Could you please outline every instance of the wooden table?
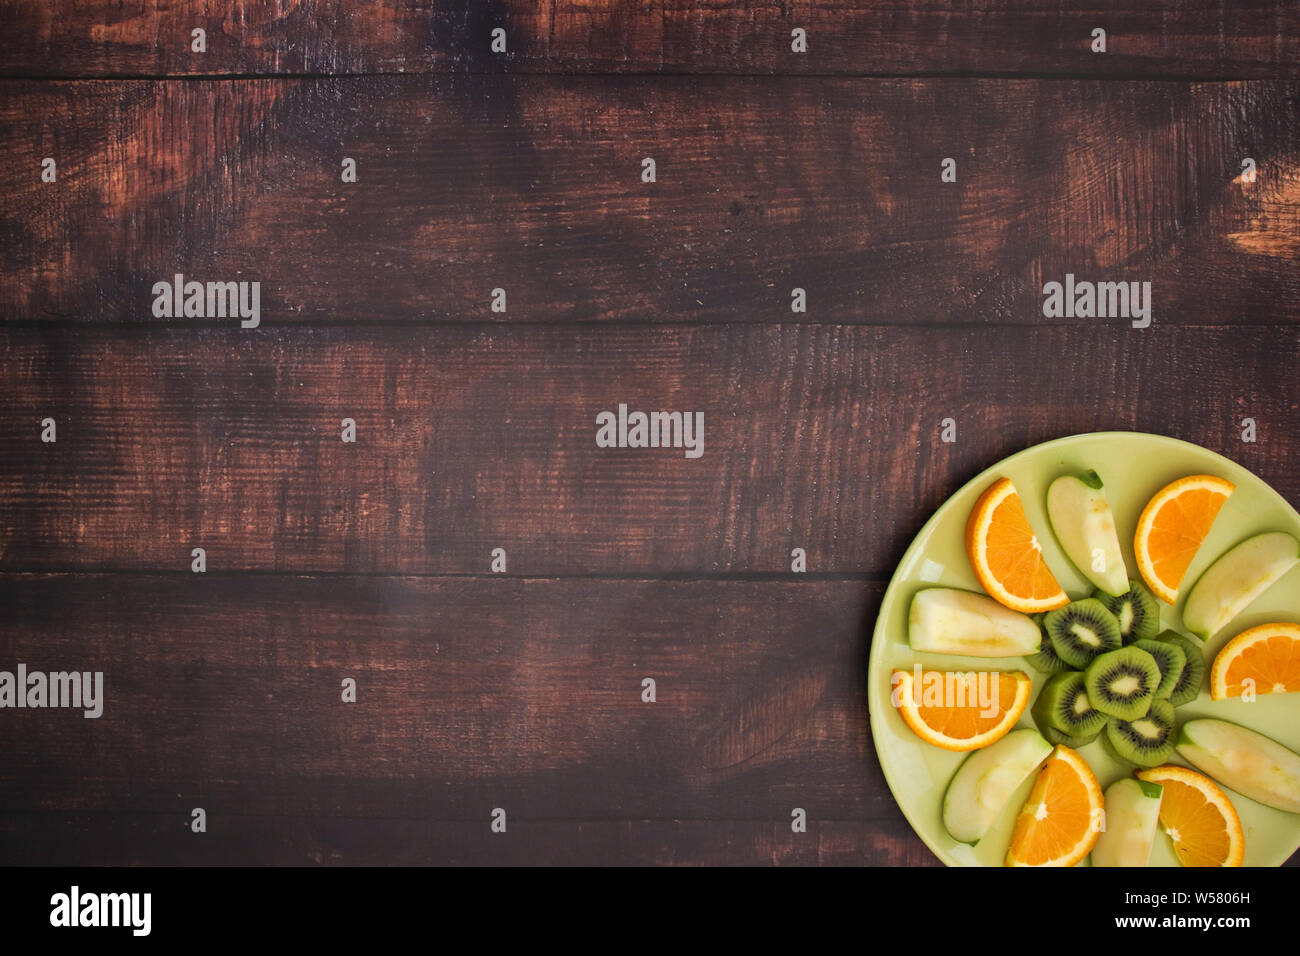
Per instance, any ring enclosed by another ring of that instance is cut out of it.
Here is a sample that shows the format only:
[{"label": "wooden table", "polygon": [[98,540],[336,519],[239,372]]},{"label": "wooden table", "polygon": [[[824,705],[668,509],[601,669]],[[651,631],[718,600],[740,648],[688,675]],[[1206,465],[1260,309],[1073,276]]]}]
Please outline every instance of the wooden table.
[{"label": "wooden table", "polygon": [[[864,704],[866,648],[884,583],[926,516],[975,472],[1028,444],[1086,430],[1133,429],[1177,436],[1230,456],[1300,503],[1295,453],[1300,424],[1300,9],[1289,0],[1238,3],[1108,0],[1083,14],[1049,2],[718,5],[557,1],[140,3],[3,0],[0,80],[0,668],[104,671],[104,716],[24,709],[0,713],[0,864],[936,863],[899,812],[876,763]],[[1043,316],[1043,283],[1078,278],[1152,282],[1153,322]],[[704,451],[596,447],[596,415],[629,408],[704,412]],[[155,317],[151,287],[180,273],[196,281],[260,281],[260,325],[212,316]]]}]

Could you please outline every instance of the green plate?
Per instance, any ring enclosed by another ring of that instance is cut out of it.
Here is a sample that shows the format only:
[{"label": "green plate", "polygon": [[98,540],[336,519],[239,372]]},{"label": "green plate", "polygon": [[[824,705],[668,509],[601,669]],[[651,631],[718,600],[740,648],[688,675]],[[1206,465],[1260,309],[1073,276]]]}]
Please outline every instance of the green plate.
[{"label": "green plate", "polygon": [[[1077,435],[1034,446],[1002,461],[973,479],[941,506],[909,546],[884,595],[870,649],[868,698],[872,736],[887,782],[915,832],[948,865],[1001,865],[1015,818],[1033,782],[1025,781],[984,839],[974,847],[958,843],[947,832],[941,820],[942,796],[964,755],[927,745],[911,732],[890,702],[890,674],[894,668],[910,669],[918,660],[925,668],[1023,670],[1033,677],[1035,698],[1045,678],[1019,657],[994,660],[912,652],[907,642],[907,615],[914,592],[933,585],[981,591],[965,554],[964,535],[967,518],[979,495],[998,477],[1012,478],[1041,541],[1048,565],[1071,598],[1086,596],[1093,589],[1059,548],[1046,517],[1045,496],[1050,482],[1060,475],[1094,468],[1101,477],[1115,518],[1130,578],[1139,578],[1131,544],[1140,512],[1153,494],[1175,479],[1201,473],[1222,476],[1237,485],[1184,578],[1182,596],[1212,561],[1242,539],[1263,531],[1282,530],[1300,538],[1300,515],[1266,483],[1236,463],[1203,448],[1164,436],[1118,432]],[[1261,695],[1256,702],[1211,701],[1205,686],[1199,698],[1177,709],[1178,720],[1210,715],[1251,727],[1300,752],[1300,694]],[[1245,865],[1274,866],[1285,862],[1300,846],[1300,817],[1264,806],[1225,788],[1242,820],[1246,840]],[[1277,620],[1300,621],[1300,566],[1296,567],[1205,646],[1207,672],[1215,654],[1229,638],[1252,626]],[[1080,750],[1104,787],[1132,771],[1110,757],[1099,740]],[[1167,838],[1158,837],[1150,865],[1178,866]],[[1181,629],[1181,599],[1173,608],[1160,602],[1162,627]],[[1027,709],[1018,726],[1034,726]]]}]

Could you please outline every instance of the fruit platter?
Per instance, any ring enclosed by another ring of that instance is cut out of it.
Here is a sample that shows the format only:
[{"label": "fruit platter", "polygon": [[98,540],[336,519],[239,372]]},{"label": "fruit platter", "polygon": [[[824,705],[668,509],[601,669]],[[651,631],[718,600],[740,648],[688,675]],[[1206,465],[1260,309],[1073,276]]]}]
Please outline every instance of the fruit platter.
[{"label": "fruit platter", "polygon": [[1141,433],[1100,433],[1067,437],[1030,448],[987,469],[950,498],[926,523],[903,557],[885,593],[873,635],[868,678],[871,730],[885,778],[917,835],[948,865],[1031,866],[1269,866],[1282,864],[1300,848],[1300,515],[1259,477],[1227,458],[1186,442]]}]

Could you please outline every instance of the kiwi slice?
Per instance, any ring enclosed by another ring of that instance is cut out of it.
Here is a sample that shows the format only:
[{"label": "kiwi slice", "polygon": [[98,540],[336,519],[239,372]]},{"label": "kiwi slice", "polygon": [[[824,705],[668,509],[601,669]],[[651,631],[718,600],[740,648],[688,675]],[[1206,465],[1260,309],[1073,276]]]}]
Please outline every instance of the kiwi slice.
[{"label": "kiwi slice", "polygon": [[1054,674],[1071,669],[1069,665],[1057,655],[1050,640],[1045,637],[1039,651],[1032,655],[1026,657],[1026,661],[1036,670],[1045,674]]},{"label": "kiwi slice", "polygon": [[1064,746],[1077,750],[1095,741],[1101,732],[1095,732],[1089,737],[1073,737],[1063,733],[1050,726],[1039,728],[1042,734],[1051,744]]},{"label": "kiwi slice", "polygon": [[1155,598],[1141,581],[1130,580],[1128,593],[1118,596],[1110,595],[1098,589],[1094,591],[1092,597],[1100,601],[1117,620],[1120,627],[1122,643],[1126,645],[1155,637],[1159,628],[1159,608]]},{"label": "kiwi slice", "polygon": [[1168,700],[1154,699],[1145,715],[1134,720],[1111,719],[1106,725],[1105,740],[1107,747],[1117,759],[1143,767],[1154,767],[1166,762],[1173,754],[1175,747],[1175,720],[1174,707]]},{"label": "kiwi slice", "polygon": [[1086,736],[1076,736],[1065,733],[1059,730],[1050,722],[1048,713],[1042,705],[1042,697],[1041,693],[1031,709],[1031,715],[1042,736],[1054,745],[1063,745],[1077,750],[1094,741],[1100,733],[1099,729]]},{"label": "kiwi slice", "polygon": [[1106,722],[1107,716],[1093,708],[1086,693],[1084,675],[1076,671],[1068,671],[1053,676],[1046,681],[1036,702],[1047,722],[1057,730],[1066,735],[1077,738],[1095,736]]},{"label": "kiwi slice", "polygon": [[1182,648],[1176,644],[1149,639],[1136,641],[1133,645],[1145,651],[1155,659],[1161,675],[1161,681],[1155,692],[1156,698],[1169,699],[1178,683],[1186,664],[1186,655]]},{"label": "kiwi slice", "polygon": [[1181,648],[1185,656],[1185,664],[1182,672],[1170,693],[1169,700],[1176,707],[1194,700],[1199,695],[1205,675],[1205,664],[1203,652],[1195,641],[1174,630],[1166,630],[1159,635],[1156,641]]},{"label": "kiwi slice", "polygon": [[1118,623],[1115,618],[1098,599],[1089,598],[1070,603],[1047,614],[1044,625],[1057,656],[1075,669],[1084,669],[1097,656],[1121,647],[1122,642]]},{"label": "kiwi slice", "polygon": [[[1057,655],[1049,637],[1044,630],[1039,651],[1026,657],[1026,661],[1035,669],[1044,674],[1052,674],[1070,669],[1070,666]],[[1038,613],[1030,616],[1042,631],[1042,624],[1045,614]]]},{"label": "kiwi slice", "polygon": [[1135,646],[1128,646],[1099,655],[1089,665],[1085,673],[1085,687],[1088,698],[1093,707],[1109,716],[1132,722],[1145,715],[1155,697],[1155,692],[1161,681],[1160,669],[1152,655]]}]

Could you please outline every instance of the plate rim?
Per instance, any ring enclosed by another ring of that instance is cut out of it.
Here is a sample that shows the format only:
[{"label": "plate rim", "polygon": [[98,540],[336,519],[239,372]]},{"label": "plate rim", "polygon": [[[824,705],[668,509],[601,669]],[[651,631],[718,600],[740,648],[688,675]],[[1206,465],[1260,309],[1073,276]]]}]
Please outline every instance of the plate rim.
[{"label": "plate rim", "polygon": [[912,564],[916,553],[949,503],[973,486],[988,481],[995,472],[1020,458],[1042,450],[1088,438],[1122,437],[1151,439],[1159,443],[1181,446],[1222,461],[1235,468],[1244,470],[1257,480],[1271,496],[1295,517],[1296,522],[1300,525],[1300,512],[1267,481],[1245,466],[1221,453],[1190,441],[1156,433],[1110,429],[1102,431],[1081,432],[1036,443],[999,459],[964,482],[948,495],[916,532],[898,561],[882,595],[871,635],[871,643],[868,653],[867,682],[868,721],[878,765],[891,795],[913,832],[945,867],[955,866],[947,853],[937,847],[918,824],[911,810],[900,797],[886,765],[886,759],[880,744],[883,717],[872,704],[872,688],[883,651],[877,651],[885,626],[883,611],[894,592],[904,586],[899,572]]}]

